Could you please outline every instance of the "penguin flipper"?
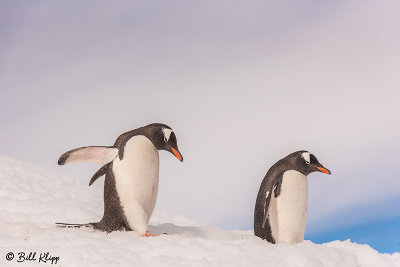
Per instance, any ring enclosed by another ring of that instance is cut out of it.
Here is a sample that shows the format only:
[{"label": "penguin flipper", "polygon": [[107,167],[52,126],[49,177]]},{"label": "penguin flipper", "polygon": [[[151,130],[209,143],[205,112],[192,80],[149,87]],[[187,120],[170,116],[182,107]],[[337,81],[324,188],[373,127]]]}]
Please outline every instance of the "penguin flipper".
[{"label": "penguin flipper", "polygon": [[265,200],[263,204],[263,215],[262,228],[265,228],[269,214],[269,208],[271,197],[273,192],[267,191],[265,198]]},{"label": "penguin flipper", "polygon": [[87,162],[100,163],[105,164],[110,162],[116,158],[118,154],[118,148],[113,146],[109,147],[105,146],[88,146],[86,147],[76,148],[65,153],[59,158],[58,163],[59,165],[63,165],[67,163],[76,162],[81,162],[85,163]]},{"label": "penguin flipper", "polygon": [[91,186],[97,179],[106,174],[108,167],[109,164],[107,164],[103,166],[94,174],[89,183],[89,186]]}]

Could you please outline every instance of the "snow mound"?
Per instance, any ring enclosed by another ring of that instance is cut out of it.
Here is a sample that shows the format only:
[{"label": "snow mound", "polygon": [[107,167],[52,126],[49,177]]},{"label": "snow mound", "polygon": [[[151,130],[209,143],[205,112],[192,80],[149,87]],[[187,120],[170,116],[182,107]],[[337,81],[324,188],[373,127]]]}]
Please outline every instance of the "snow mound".
[{"label": "snow mound", "polygon": [[[148,238],[140,237],[133,232],[115,232],[108,234],[87,229],[67,229],[55,227],[54,222],[96,222],[102,217],[102,203],[97,194],[88,188],[87,181],[54,175],[30,164],[0,156],[0,266],[173,266],[349,266],[400,266],[400,253],[382,255],[367,245],[361,245],[346,241],[336,241],[320,245],[307,241],[294,245],[281,244],[273,245],[254,236],[252,231],[227,231],[214,226],[200,224],[189,219],[156,210],[151,221],[151,232],[169,234]],[[21,251],[28,255],[30,251],[37,253],[33,260],[17,263]],[[39,262],[40,254],[46,252],[53,257],[58,257],[57,263],[49,261],[47,263]],[[8,262],[10,252],[14,253],[14,258]]]}]

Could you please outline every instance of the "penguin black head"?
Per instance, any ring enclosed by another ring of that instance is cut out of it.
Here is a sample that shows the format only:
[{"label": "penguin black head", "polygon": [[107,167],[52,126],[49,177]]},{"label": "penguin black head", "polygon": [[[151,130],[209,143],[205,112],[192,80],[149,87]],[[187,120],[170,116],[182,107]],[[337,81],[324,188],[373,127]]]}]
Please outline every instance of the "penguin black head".
[{"label": "penguin black head", "polygon": [[182,162],[183,158],[178,148],[177,143],[177,139],[175,134],[172,129],[168,126],[164,124],[159,123],[156,123],[145,126],[144,128],[147,128],[147,132],[149,136],[149,140],[150,139],[157,150],[164,150],[168,151],[173,154],[176,158]]},{"label": "penguin black head", "polygon": [[295,169],[307,176],[309,174],[316,171],[322,172],[326,174],[331,174],[331,172],[320,163],[319,162],[317,158],[311,153],[307,151],[303,150],[302,151],[294,152],[287,157],[291,158],[292,162],[295,166]]}]

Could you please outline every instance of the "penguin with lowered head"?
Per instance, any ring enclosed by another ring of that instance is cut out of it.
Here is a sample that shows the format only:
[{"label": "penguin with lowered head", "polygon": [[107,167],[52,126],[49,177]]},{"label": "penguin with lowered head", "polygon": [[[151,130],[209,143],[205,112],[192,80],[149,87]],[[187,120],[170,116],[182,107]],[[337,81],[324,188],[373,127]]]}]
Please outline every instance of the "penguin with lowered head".
[{"label": "penguin with lowered head", "polygon": [[308,195],[308,184],[307,177],[310,173],[318,171],[327,174],[332,174],[329,170],[322,165],[314,155],[307,151],[302,150],[293,153],[276,162],[268,171],[260,186],[256,201],[254,215],[254,231],[255,235],[272,243],[277,243],[283,240],[289,244],[303,242],[306,223]]},{"label": "penguin with lowered head", "polygon": [[90,181],[89,186],[99,178],[105,175],[104,192],[104,216],[99,222],[84,224],[73,224],[57,223],[61,227],[87,227],[108,232],[119,230],[135,231],[142,236],[153,236],[148,229],[148,223],[154,209],[157,197],[159,180],[159,150],[164,150],[173,154],[179,160],[183,162],[183,158],[178,148],[176,135],[170,127],[164,124],[156,123],[132,130],[122,134],[118,137],[113,146],[91,146],[74,149],[63,154],[58,161],[59,165],[75,162],[91,162],[104,164],[93,176]]}]

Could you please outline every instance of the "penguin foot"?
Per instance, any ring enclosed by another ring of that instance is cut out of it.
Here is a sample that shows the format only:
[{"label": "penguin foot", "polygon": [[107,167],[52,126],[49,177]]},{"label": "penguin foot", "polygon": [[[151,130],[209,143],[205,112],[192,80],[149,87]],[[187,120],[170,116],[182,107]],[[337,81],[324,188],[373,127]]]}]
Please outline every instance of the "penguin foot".
[{"label": "penguin foot", "polygon": [[149,232],[150,231],[145,231],[147,232],[143,235],[146,237],[151,237],[160,236],[158,235],[154,235]]}]

